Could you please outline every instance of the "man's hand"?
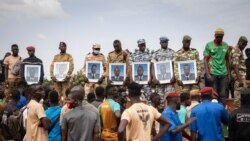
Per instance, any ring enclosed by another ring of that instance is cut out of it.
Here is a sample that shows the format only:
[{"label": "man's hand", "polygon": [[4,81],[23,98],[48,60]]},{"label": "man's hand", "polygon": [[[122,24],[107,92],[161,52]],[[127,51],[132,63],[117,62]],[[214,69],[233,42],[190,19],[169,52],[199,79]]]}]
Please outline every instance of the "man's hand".
[{"label": "man's hand", "polygon": [[125,86],[129,85],[130,79],[129,77],[126,77],[123,83],[124,87]]},{"label": "man's hand", "polygon": [[110,86],[113,81],[108,78],[107,80],[108,86],[109,84]]},{"label": "man's hand", "polygon": [[191,124],[197,120],[197,118],[193,118],[195,117],[188,119],[186,122],[186,124],[190,125]]},{"label": "man's hand", "polygon": [[210,82],[213,82],[214,81],[214,77],[212,75],[208,74],[207,73],[207,77]]},{"label": "man's hand", "polygon": [[84,75],[83,76],[83,80],[86,84],[87,83],[89,82],[88,78]]},{"label": "man's hand", "polygon": [[63,80],[65,81],[69,81],[71,77],[67,75],[65,79]]},{"label": "man's hand", "polygon": [[160,81],[156,79],[153,79],[152,82],[157,85],[160,84]]},{"label": "man's hand", "polygon": [[105,77],[103,76],[98,80],[98,84],[101,84],[103,81]]},{"label": "man's hand", "polygon": [[200,80],[200,76],[199,75],[196,79],[196,81],[197,85],[199,83],[201,79]]},{"label": "man's hand", "polygon": [[183,86],[183,82],[181,80],[177,80],[177,82],[179,86]]},{"label": "man's hand", "polygon": [[173,76],[170,81],[171,84],[175,83],[176,81],[175,77]]},{"label": "man's hand", "polygon": [[55,77],[51,77],[51,79],[54,83],[55,82],[57,81]]},{"label": "man's hand", "polygon": [[151,85],[152,81],[152,80],[151,78],[148,82],[148,85]]}]

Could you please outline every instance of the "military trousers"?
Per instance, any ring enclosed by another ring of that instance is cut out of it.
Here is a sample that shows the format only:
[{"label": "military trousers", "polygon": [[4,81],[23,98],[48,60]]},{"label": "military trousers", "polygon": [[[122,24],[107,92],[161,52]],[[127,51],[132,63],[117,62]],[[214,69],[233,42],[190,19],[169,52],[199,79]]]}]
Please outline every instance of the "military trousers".
[{"label": "military trousers", "polygon": [[239,84],[241,83],[237,80],[239,79],[237,79],[234,84],[234,105],[236,109],[240,107],[241,103],[241,98],[240,94],[241,96],[240,92],[244,87],[245,89],[245,83],[244,85],[245,81],[243,79],[243,86],[240,87]]}]

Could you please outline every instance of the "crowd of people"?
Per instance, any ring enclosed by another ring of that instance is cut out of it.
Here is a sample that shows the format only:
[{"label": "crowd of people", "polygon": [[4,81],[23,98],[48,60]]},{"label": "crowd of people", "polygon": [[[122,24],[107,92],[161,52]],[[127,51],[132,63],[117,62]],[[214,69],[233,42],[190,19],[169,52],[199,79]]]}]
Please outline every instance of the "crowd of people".
[{"label": "crowd of people", "polygon": [[[52,85],[43,85],[44,69],[42,59],[37,58],[35,54],[35,47],[31,46],[27,47],[29,57],[24,59],[19,54],[19,48],[16,43],[11,46],[12,53],[7,53],[1,61],[0,76],[1,83],[0,88],[0,130],[0,140],[31,141],[89,141],[93,140],[112,141],[145,141],[149,140],[174,141],[188,140],[193,141],[221,141],[225,140],[236,141],[246,141],[250,140],[250,53],[250,48],[246,48],[248,40],[244,35],[240,37],[236,46],[230,46],[223,41],[224,29],[218,28],[215,32],[213,41],[207,43],[203,51],[204,60],[200,60],[199,52],[194,48],[190,47],[192,38],[188,35],[184,36],[182,41],[183,45],[181,49],[176,52],[168,46],[169,39],[164,36],[160,38],[160,48],[153,52],[146,48],[146,41],[142,39],[137,40],[138,48],[133,52],[122,49],[121,40],[114,40],[113,44],[114,50],[108,54],[107,59],[101,52],[101,45],[96,43],[92,47],[92,51],[85,56],[83,67],[81,71],[83,84],[74,85],[70,82],[74,68],[73,56],[67,53],[67,45],[64,41],[59,43],[60,53],[54,56],[50,66],[50,74]],[[159,66],[161,74],[157,75],[154,63],[171,61],[173,68],[173,75],[166,73],[166,66]],[[133,71],[133,63],[149,63],[148,75],[143,74],[145,67],[139,64],[136,76]],[[183,74],[179,74],[180,61],[195,61],[194,72],[190,71],[191,65],[183,64]],[[111,64],[125,64],[124,75],[120,77],[121,68],[117,66],[112,71]],[[90,67],[88,62],[100,62],[102,67],[95,64]],[[229,94],[233,100],[230,106]],[[193,83],[183,83],[192,79]],[[170,82],[161,82],[167,79],[168,77]],[[59,63],[63,64],[56,68]],[[118,84],[113,82],[123,82]]]}]

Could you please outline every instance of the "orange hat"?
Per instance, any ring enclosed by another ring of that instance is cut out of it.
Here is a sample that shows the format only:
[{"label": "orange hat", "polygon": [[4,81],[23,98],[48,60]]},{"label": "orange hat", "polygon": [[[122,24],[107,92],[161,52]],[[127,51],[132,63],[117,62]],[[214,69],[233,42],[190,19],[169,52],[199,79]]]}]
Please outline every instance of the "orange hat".
[{"label": "orange hat", "polygon": [[224,30],[222,28],[218,28],[215,30],[215,34],[224,35]]},{"label": "orange hat", "polygon": [[29,46],[25,49],[27,49],[27,51],[35,51],[35,48],[33,46]]},{"label": "orange hat", "polygon": [[200,95],[200,90],[198,89],[194,89],[190,91],[190,95],[192,96],[196,95]]},{"label": "orange hat", "polygon": [[214,90],[213,89],[212,87],[203,87],[200,92],[201,92],[201,96],[203,94],[212,94]]},{"label": "orange hat", "polygon": [[170,97],[179,97],[179,94],[175,92],[170,92],[169,94],[168,92],[167,98]]}]

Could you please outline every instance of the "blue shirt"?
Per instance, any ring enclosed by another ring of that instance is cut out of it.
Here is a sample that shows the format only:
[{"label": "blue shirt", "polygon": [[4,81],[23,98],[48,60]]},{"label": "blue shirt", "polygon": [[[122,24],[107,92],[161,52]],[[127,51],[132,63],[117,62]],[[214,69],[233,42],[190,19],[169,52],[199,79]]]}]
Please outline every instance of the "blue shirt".
[{"label": "blue shirt", "polygon": [[182,124],[181,123],[177,113],[175,111],[174,112],[172,108],[168,106],[163,112],[162,114],[163,116],[164,117],[170,121],[171,125],[168,130],[169,131],[165,133],[160,139],[160,141],[182,141],[182,132],[181,132],[174,134],[171,133],[173,129],[174,129],[178,126]]},{"label": "blue shirt", "polygon": [[26,105],[27,103],[27,101],[25,97],[21,95],[19,100],[16,105],[17,108],[20,109]]},{"label": "blue shirt", "polygon": [[47,117],[51,120],[50,129],[49,129],[50,131],[48,135],[48,141],[60,141],[62,140],[61,133],[61,128],[59,122],[61,110],[61,107],[59,106],[52,106],[54,107],[50,107],[45,111],[46,117]]},{"label": "blue shirt", "polygon": [[229,121],[229,114],[221,104],[211,102],[208,100],[203,101],[203,102],[192,109],[190,118],[195,117],[198,119],[190,125],[190,131],[193,132],[198,132],[198,137],[197,141],[224,141],[223,130],[222,132],[221,123],[227,124]]}]

